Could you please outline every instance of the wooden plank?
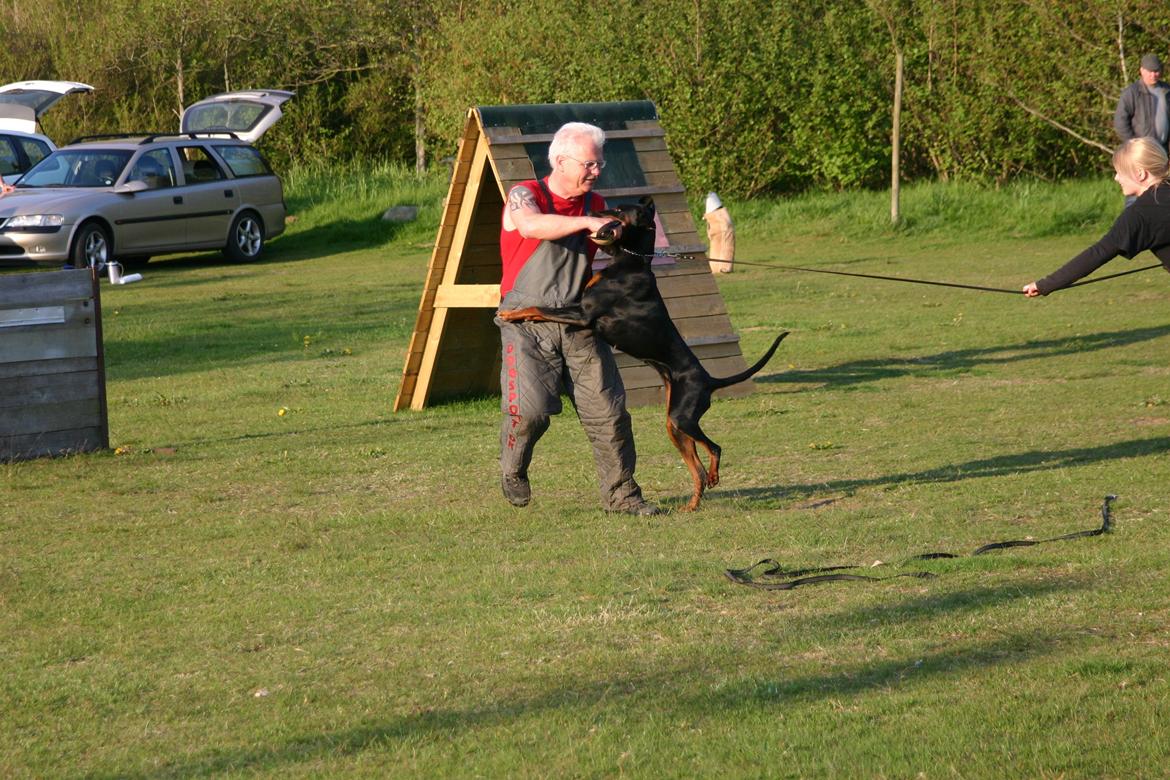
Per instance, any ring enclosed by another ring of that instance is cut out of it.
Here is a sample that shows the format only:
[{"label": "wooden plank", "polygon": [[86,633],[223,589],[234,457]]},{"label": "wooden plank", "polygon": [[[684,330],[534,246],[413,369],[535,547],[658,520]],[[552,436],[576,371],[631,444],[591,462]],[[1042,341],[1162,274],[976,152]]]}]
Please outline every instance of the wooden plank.
[{"label": "wooden plank", "polygon": [[[714,359],[742,357],[738,341],[736,337],[713,337],[721,340],[704,343],[696,339],[686,340],[689,345],[702,364]],[[616,363],[620,369],[645,366],[644,362],[615,348],[614,353]]]},{"label": "wooden plank", "polygon": [[468,181],[468,189],[476,199],[460,210],[455,232],[452,241],[452,257],[454,262],[449,263],[443,274],[443,284],[455,284],[460,268],[459,260],[467,243],[467,238],[476,221],[476,215],[481,205],[478,201],[483,192],[483,185],[487,177],[493,175],[488,160],[488,146],[482,137],[477,144],[475,156],[471,164],[471,174]]},{"label": "wooden plank", "polygon": [[678,297],[666,300],[667,310],[673,320],[706,316],[711,315],[727,315],[725,304],[721,296],[717,294],[710,295]]},{"label": "wooden plank", "polygon": [[88,356],[75,358],[25,361],[20,362],[0,363],[0,381],[16,377],[43,376],[79,372],[90,372],[97,371],[99,366],[96,356]]},{"label": "wooden plank", "polygon": [[88,452],[102,449],[108,445],[101,427],[91,426],[76,429],[12,436],[0,435],[0,461],[23,460],[51,456],[58,456],[76,452]]},{"label": "wooden plank", "polygon": [[649,195],[654,196],[656,205],[660,196],[686,192],[682,184],[675,185],[663,185],[603,188],[595,190],[605,198],[629,197]]},{"label": "wooden plank", "polygon": [[521,159],[494,160],[493,165],[498,179],[502,181],[523,181],[535,178],[535,170],[529,158],[526,156]]},{"label": "wooden plank", "polygon": [[667,150],[655,151],[639,152],[637,156],[643,172],[658,171],[674,171],[675,169],[673,161],[668,151]]},{"label": "wooden plank", "polygon": [[92,273],[86,269],[64,271],[23,273],[0,276],[0,309],[27,308],[48,305],[60,305],[66,301],[89,300],[93,296]]},{"label": "wooden plank", "polygon": [[678,192],[668,192],[664,191],[654,197],[656,211],[661,215],[666,214],[683,214],[690,215],[690,208],[685,195]]},{"label": "wooden plank", "polygon": [[680,318],[675,320],[675,324],[684,339],[716,335],[730,335],[735,333],[727,314]]},{"label": "wooden plank", "polygon": [[673,188],[681,186],[679,178],[677,174],[673,169],[668,171],[658,171],[644,172],[644,178],[648,186],[660,187],[664,189],[669,188]]},{"label": "wooden plank", "polygon": [[[517,133],[515,128],[484,128],[490,144],[543,143],[551,143],[554,137],[554,133],[527,134]],[[625,138],[636,139],[640,138],[661,137],[665,135],[664,131],[659,125],[605,131],[606,140]]]},{"label": "wooden plank", "polygon": [[506,143],[500,144],[493,143],[491,150],[492,158],[497,161],[508,160],[530,159],[529,153],[523,143],[518,143],[510,144]]},{"label": "wooden plank", "polygon": [[58,305],[20,308],[16,309],[0,309],[0,338],[19,340],[29,335],[63,329],[84,329],[93,327],[95,320],[95,309],[93,300],[88,298],[83,300],[63,300]]},{"label": "wooden plank", "polygon": [[66,374],[54,374],[0,379],[0,408],[21,408],[50,403],[79,400],[94,400],[99,398],[99,391],[97,371]]},{"label": "wooden plank", "polygon": [[[644,364],[628,366],[621,370],[623,384],[628,388],[635,388],[653,386],[661,383],[660,377],[656,370]],[[733,356],[712,358],[701,361],[705,369],[715,377],[732,376],[745,370],[746,365],[741,358]]]},{"label": "wooden plank", "polygon": [[656,277],[660,293],[664,299],[701,295],[714,295],[720,297],[717,284],[709,273],[705,276],[692,274],[683,276],[665,277]]},{"label": "wooden plank", "polygon": [[92,398],[13,407],[0,407],[0,431],[5,435],[15,435],[34,434],[63,430],[92,427],[101,418],[98,398]]},{"label": "wooden plank", "polygon": [[458,308],[498,308],[501,299],[499,283],[494,284],[463,284],[457,285],[443,284],[438,290],[435,303],[435,307]]},{"label": "wooden plank", "polygon": [[436,366],[436,357],[438,353],[444,327],[449,309],[440,308],[434,310],[433,319],[427,334],[422,361],[418,373],[413,395],[410,401],[411,409],[420,410],[426,407],[431,383]]},{"label": "wooden plank", "polygon": [[646,152],[667,151],[667,146],[664,136],[646,136],[634,139],[633,145],[636,152]]},{"label": "wooden plank", "polygon": [[61,359],[83,357],[93,357],[97,355],[96,332],[92,325],[81,327],[71,327],[65,326],[43,327],[33,332],[21,334],[19,338],[0,338],[0,363],[18,362],[42,359]]}]

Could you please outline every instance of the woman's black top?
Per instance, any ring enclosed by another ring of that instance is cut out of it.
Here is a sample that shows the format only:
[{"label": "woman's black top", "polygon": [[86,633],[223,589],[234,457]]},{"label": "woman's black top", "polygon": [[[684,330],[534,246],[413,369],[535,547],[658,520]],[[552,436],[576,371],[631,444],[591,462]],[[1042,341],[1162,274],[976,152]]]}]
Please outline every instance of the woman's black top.
[{"label": "woman's black top", "polygon": [[1163,182],[1146,190],[1128,207],[1124,209],[1107,234],[1096,243],[1083,251],[1059,269],[1036,282],[1037,288],[1044,295],[1065,287],[1086,276],[1119,255],[1129,259],[1148,249],[1160,260],[1165,268],[1170,272],[1170,183]]}]

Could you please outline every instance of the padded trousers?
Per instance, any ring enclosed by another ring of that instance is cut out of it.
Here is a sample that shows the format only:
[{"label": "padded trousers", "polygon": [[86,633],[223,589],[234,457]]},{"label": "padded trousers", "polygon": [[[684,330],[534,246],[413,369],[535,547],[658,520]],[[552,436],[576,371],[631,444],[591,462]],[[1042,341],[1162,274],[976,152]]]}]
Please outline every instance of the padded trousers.
[{"label": "padded trousers", "polygon": [[630,417],[625,407],[625,391],[611,349],[607,343],[594,338],[593,332],[555,323],[510,323],[497,319],[502,341],[501,396],[502,417],[500,466],[503,474],[526,478],[536,443],[550,425],[550,416],[562,412],[561,390],[570,397],[592,448],[603,509],[617,510],[642,504],[642,493],[634,478],[636,456]]}]

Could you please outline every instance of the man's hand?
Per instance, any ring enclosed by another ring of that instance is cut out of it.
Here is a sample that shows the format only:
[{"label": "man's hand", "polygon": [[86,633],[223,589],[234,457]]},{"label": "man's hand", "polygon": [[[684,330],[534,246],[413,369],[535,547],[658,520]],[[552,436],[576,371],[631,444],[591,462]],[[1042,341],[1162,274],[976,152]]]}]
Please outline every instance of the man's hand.
[{"label": "man's hand", "polygon": [[622,232],[623,224],[621,221],[601,218],[602,225],[591,230],[590,239],[600,246],[608,246],[620,239]]},{"label": "man's hand", "polygon": [[1023,293],[1028,297],[1038,297],[1043,295],[1038,289],[1036,283],[1034,282],[1023,287]]}]

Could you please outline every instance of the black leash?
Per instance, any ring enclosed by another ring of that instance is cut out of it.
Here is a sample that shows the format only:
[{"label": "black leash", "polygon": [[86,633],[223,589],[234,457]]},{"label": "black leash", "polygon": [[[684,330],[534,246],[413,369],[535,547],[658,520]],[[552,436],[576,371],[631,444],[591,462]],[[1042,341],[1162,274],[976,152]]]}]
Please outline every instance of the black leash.
[{"label": "black leash", "polygon": [[[779,270],[795,271],[908,283],[1020,295],[1024,294],[1021,289],[1012,289],[921,279],[829,270],[772,263],[765,263],[735,260],[733,264]],[[1161,263],[1080,281],[1067,285],[1064,289],[1095,283],[1162,267]],[[696,255],[663,253],[655,253],[654,257],[668,257],[678,260],[697,260]],[[624,248],[619,248],[628,254],[645,257]]]},{"label": "black leash", "polygon": [[769,263],[758,263],[735,260],[734,264],[782,270],[796,271],[844,276],[889,281],[974,290],[1022,295],[1021,290],[928,280],[909,278],[829,270]]},{"label": "black leash", "polygon": [[[871,279],[966,289],[1022,295],[1023,290],[991,287],[939,281],[848,272],[767,263],[757,263],[734,260],[734,264],[776,269],[847,276]],[[1083,280],[1068,285],[1063,289],[1090,284],[1162,267],[1161,263],[1111,274],[1091,279]]]},{"label": "black leash", "polygon": [[[733,583],[766,590],[790,590],[803,585],[818,584],[832,581],[853,580],[882,581],[901,577],[932,578],[937,575],[926,572],[908,572],[883,577],[829,572],[865,568],[859,565],[848,565],[786,570],[774,559],[766,558],[744,569],[726,569],[725,574]],[[981,555],[994,550],[1035,545],[1045,543],[1101,535],[1112,531],[1113,523],[1110,505],[1118,496],[1107,494],[1102,507],[1102,525],[1098,528],[1074,532],[1041,540],[1011,540],[986,544],[973,551],[970,556]],[[931,552],[909,557],[905,561],[957,558],[963,556],[945,552]],[[758,576],[776,578],[772,581],[758,581],[752,571],[766,564],[771,566],[767,570],[760,572]]]}]

